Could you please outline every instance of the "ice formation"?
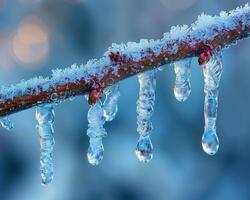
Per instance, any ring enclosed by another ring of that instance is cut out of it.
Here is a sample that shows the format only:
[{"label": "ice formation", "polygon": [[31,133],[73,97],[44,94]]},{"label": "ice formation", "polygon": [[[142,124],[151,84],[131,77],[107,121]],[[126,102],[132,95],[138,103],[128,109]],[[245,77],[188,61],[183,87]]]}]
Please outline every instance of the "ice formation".
[{"label": "ice formation", "polygon": [[89,122],[88,127],[87,134],[90,138],[89,142],[89,146],[87,154],[87,158],[89,163],[93,165],[98,165],[102,161],[104,154],[104,148],[102,142],[102,138],[106,136],[107,134],[106,130],[103,127],[103,126],[105,122],[104,112],[100,101],[99,101],[94,105],[93,105],[89,108],[87,117]]},{"label": "ice formation", "polygon": [[[54,104],[61,103],[64,99],[68,98],[72,100],[74,96],[87,94],[95,82],[101,88],[100,91],[113,83],[108,83],[109,78],[116,82],[139,73],[138,78],[140,86],[139,97],[137,104],[137,131],[139,134],[139,138],[136,149],[136,155],[141,162],[147,163],[153,158],[153,148],[150,137],[152,130],[152,118],[155,95],[156,80],[154,67],[163,70],[162,65],[175,62],[174,67],[176,78],[174,89],[174,93],[177,100],[181,101],[185,101],[188,97],[191,91],[189,79],[190,77],[190,57],[198,56],[203,47],[208,46],[209,51],[215,43],[215,46],[211,53],[235,43],[242,38],[250,37],[249,29],[250,23],[249,15],[250,11],[250,7],[247,3],[244,7],[240,7],[229,12],[221,12],[219,16],[211,16],[203,14],[198,17],[197,21],[189,26],[185,25],[172,27],[170,32],[164,34],[163,39],[153,40],[141,39],[139,43],[132,42],[112,45],[102,58],[90,60],[87,64],[79,66],[75,64],[68,68],[64,69],[53,69],[51,77],[36,77],[26,81],[22,81],[15,85],[5,86],[1,86],[0,91],[0,109],[1,115],[0,122],[3,127],[9,130],[13,127],[13,123],[5,115],[24,109],[39,105],[36,110],[37,127],[40,138],[41,158],[40,156],[42,184],[46,185],[52,181],[53,177],[53,172],[52,153],[54,145],[54,135],[53,124],[55,116],[52,104],[40,105],[41,104],[50,102]],[[205,98],[204,109],[205,125],[202,140],[202,146],[205,152],[210,155],[214,155],[218,151],[219,145],[219,141],[216,132],[216,125],[218,101],[218,89],[222,70],[221,53],[215,53],[207,63],[202,64],[204,77],[204,86]],[[107,134],[103,126],[106,121],[112,121],[117,113],[117,102],[120,95],[118,83],[104,91],[105,99],[103,103],[99,100],[89,108],[88,115],[88,121],[89,123],[87,133],[90,139],[90,144],[88,149],[87,156],[89,163],[93,165],[97,165],[103,160],[104,150],[102,140]],[[183,49],[189,49],[189,51],[183,53]],[[230,30],[234,33],[229,35]],[[73,85],[73,89],[68,88]],[[112,56],[118,60],[112,59]],[[39,100],[36,99],[42,96]]]},{"label": "ice formation", "polygon": [[40,138],[40,148],[41,152],[40,159],[40,165],[42,183],[43,185],[47,185],[52,181],[54,173],[53,167],[52,156],[53,148],[55,143],[54,136],[54,132],[53,125],[55,117],[55,115],[53,107],[51,104],[41,106],[37,107],[36,112],[36,119],[38,123],[37,127]]},{"label": "ice formation", "polygon": [[210,155],[214,155],[218,151],[219,145],[219,141],[216,132],[217,106],[218,108],[218,92],[219,84],[222,72],[222,58],[221,53],[216,53],[218,54],[213,55],[209,62],[208,63],[204,65],[203,69],[204,79],[204,87],[205,97],[204,110],[205,124],[204,131],[202,139],[202,145],[203,149],[206,153]]},{"label": "ice formation", "polygon": [[[133,42],[118,44],[113,43],[111,47],[104,54],[103,58],[90,60],[87,64],[78,66],[75,64],[68,68],[62,69],[56,69],[52,71],[52,77],[36,77],[26,81],[22,81],[15,85],[1,86],[0,91],[0,103],[19,96],[33,94],[39,94],[41,90],[46,91],[50,88],[55,88],[55,86],[62,85],[69,82],[76,82],[82,80],[89,84],[91,80],[91,77],[95,76],[99,80],[111,69],[114,74],[118,76],[118,69],[119,65],[115,65],[110,59],[109,54],[118,52],[127,59],[131,59],[135,62],[140,61],[145,58],[151,61],[151,55],[153,54],[157,56],[162,53],[162,51],[166,52],[170,55],[176,54],[179,50],[179,46],[183,41],[191,47],[195,46],[197,42],[204,43],[214,38],[223,32],[237,29],[239,26],[239,22],[241,23],[243,32],[250,23],[250,21],[248,16],[250,11],[250,7],[247,3],[246,5],[227,12],[222,11],[219,16],[212,16],[204,14],[200,15],[196,21],[189,26],[185,25],[181,26],[173,26],[169,32],[164,34],[162,39],[155,40],[141,39],[139,43]],[[166,58],[164,62],[168,63],[173,60]],[[240,39],[239,37],[230,42],[233,43]],[[148,50],[151,50],[150,54],[147,54]],[[246,33],[248,37],[250,33]],[[228,46],[222,46],[227,48]]]},{"label": "ice formation", "polygon": [[155,92],[156,82],[155,71],[149,71],[151,72],[146,72],[142,74],[138,75],[138,79],[140,87],[139,93],[139,97],[137,101],[137,131],[140,135],[135,152],[138,159],[142,162],[146,163],[150,161],[152,159],[153,155],[153,147],[152,143],[150,139],[150,135],[152,131],[153,128],[151,118],[152,118],[154,102],[155,100]]},{"label": "ice formation", "polygon": [[174,72],[175,70],[176,78],[174,88],[174,94],[177,100],[183,102],[181,101],[185,101],[187,99],[191,92],[190,78],[191,74],[191,60],[192,59],[188,58],[174,63]]},{"label": "ice formation", "polygon": [[114,118],[118,110],[118,107],[117,102],[120,95],[119,86],[117,83],[109,88],[104,92],[105,94],[105,99],[103,103],[103,106],[104,116],[106,120],[107,121],[112,121]]}]

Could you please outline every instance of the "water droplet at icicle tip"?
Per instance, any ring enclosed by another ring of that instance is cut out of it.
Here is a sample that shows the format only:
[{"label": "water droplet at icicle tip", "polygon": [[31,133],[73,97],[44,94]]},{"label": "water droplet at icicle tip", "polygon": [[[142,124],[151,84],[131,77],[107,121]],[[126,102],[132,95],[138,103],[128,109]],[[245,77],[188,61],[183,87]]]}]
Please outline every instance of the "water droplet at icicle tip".
[{"label": "water droplet at icicle tip", "polygon": [[4,117],[0,119],[1,126],[5,129],[9,131],[12,129],[13,129],[14,125],[14,124],[8,117]]},{"label": "water droplet at icicle tip", "polygon": [[202,145],[204,152],[205,152],[209,155],[215,155],[217,152],[219,148],[219,141],[218,137],[216,133],[217,107],[218,109],[218,94],[219,84],[222,72],[222,56],[220,51],[219,53],[215,54],[204,67],[203,69],[204,81],[204,91],[205,95],[204,110],[205,123],[203,136],[202,137]]},{"label": "water droplet at icicle tip", "polygon": [[219,142],[216,132],[213,130],[208,130],[203,133],[202,141],[202,145],[204,152],[208,154],[209,155],[215,155],[217,152],[219,148]]},{"label": "water droplet at icicle tip", "polygon": [[138,141],[137,146],[135,151],[136,155],[139,160],[140,161],[144,163],[148,163],[153,157],[153,146],[151,140],[149,136],[141,136]]},{"label": "water droplet at icicle tip", "polygon": [[46,186],[47,185],[52,181],[54,173],[53,166],[52,154],[55,142],[54,137],[54,132],[53,125],[55,117],[55,115],[53,107],[51,104],[45,104],[47,105],[43,105],[36,108],[36,119],[38,124],[37,127],[40,139],[40,152],[41,150],[40,161],[41,181],[42,185]]},{"label": "water droplet at icicle tip", "polygon": [[103,159],[104,153],[104,148],[102,142],[100,138],[92,138],[94,139],[90,139],[90,146],[88,148],[87,157],[88,161],[90,164],[95,166],[100,164]]},{"label": "water droplet at icicle tip", "polygon": [[155,71],[148,71],[150,72],[145,72],[142,74],[138,75],[139,87],[140,85],[139,92],[139,97],[137,101],[137,132],[138,132],[140,136],[138,141],[137,144],[135,152],[138,159],[140,161],[144,163],[147,163],[152,159],[153,155],[153,147],[152,143],[150,139],[150,135],[152,131],[153,128],[151,120],[154,108],[155,95],[156,79],[155,75]]},{"label": "water droplet at icicle tip", "polygon": [[186,101],[189,96],[191,92],[190,75],[191,77],[191,58],[188,58],[183,60],[175,62],[173,65],[176,76],[174,87],[174,94],[176,99],[181,102]]},{"label": "water droplet at icicle tip", "polygon": [[106,136],[107,134],[106,130],[103,127],[103,126],[105,122],[104,112],[100,101],[97,101],[94,105],[90,106],[87,116],[89,124],[88,125],[87,134],[89,137],[89,145],[87,153],[87,157],[88,161],[90,164],[95,166],[100,164],[103,159],[104,153],[104,148],[102,142],[102,138]]}]

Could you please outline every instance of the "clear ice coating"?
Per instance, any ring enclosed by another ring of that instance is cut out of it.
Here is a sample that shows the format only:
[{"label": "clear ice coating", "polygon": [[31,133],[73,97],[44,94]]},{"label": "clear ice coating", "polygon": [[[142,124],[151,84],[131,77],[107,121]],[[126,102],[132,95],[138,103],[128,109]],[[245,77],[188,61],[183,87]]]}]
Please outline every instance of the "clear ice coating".
[{"label": "clear ice coating", "polygon": [[155,71],[151,71],[138,75],[138,79],[140,86],[139,94],[139,98],[137,101],[137,131],[140,135],[135,152],[138,159],[142,162],[146,163],[150,161],[152,159],[153,155],[153,147],[150,139],[150,135],[153,128],[152,124],[151,119],[153,113],[153,109],[155,98],[155,90],[156,84]]},{"label": "clear ice coating", "polygon": [[88,162],[93,165],[98,165],[102,161],[104,153],[104,148],[102,142],[102,138],[106,136],[107,134],[106,130],[103,127],[103,126],[105,122],[104,112],[100,102],[99,100],[95,105],[91,106],[88,112],[87,118],[89,123],[88,126],[87,135],[88,135],[90,139],[89,143],[90,143],[87,154]]},{"label": "clear ice coating", "polygon": [[183,101],[187,100],[187,99],[191,92],[191,88],[190,79],[189,81],[191,74],[191,58],[188,58],[183,60],[175,62],[174,65],[174,69],[176,76],[176,78],[174,88],[174,94],[177,100],[182,102]]},{"label": "clear ice coating", "polygon": [[204,131],[202,139],[202,145],[203,149],[206,153],[210,155],[214,155],[218,151],[219,145],[219,141],[216,132],[217,106],[218,108],[218,92],[219,84],[222,72],[222,57],[221,53],[218,53],[214,55],[213,56],[208,63],[204,66],[203,70],[204,78],[204,89],[205,97],[204,110],[205,124]]},{"label": "clear ice coating", "polygon": [[4,117],[0,119],[1,126],[7,130],[9,131],[14,127],[14,123],[7,117]]},{"label": "clear ice coating", "polygon": [[106,120],[107,121],[112,121],[114,118],[118,110],[118,107],[117,102],[120,95],[119,86],[117,83],[109,88],[104,92],[105,94],[105,99],[103,103],[103,106],[104,116]]},{"label": "clear ice coating", "polygon": [[54,173],[53,168],[52,155],[54,144],[55,144],[54,135],[53,122],[54,124],[55,115],[53,107],[51,104],[41,106],[37,107],[36,112],[36,119],[38,123],[37,127],[40,138],[40,148],[41,152],[40,159],[40,167],[41,173],[42,185],[47,185],[52,181]]}]

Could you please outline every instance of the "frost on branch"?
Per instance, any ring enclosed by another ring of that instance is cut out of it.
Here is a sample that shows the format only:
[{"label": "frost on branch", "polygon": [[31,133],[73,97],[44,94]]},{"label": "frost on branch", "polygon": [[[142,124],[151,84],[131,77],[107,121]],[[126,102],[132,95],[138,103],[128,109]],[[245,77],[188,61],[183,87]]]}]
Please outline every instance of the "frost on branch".
[{"label": "frost on branch", "polygon": [[[190,76],[190,64],[191,58],[196,57],[203,70],[204,78],[205,106],[204,104],[205,125],[202,143],[204,151],[210,155],[214,155],[218,151],[219,143],[216,131],[216,124],[218,100],[218,88],[222,70],[221,55],[222,50],[237,42],[250,36],[250,8],[248,4],[243,7],[239,7],[229,12],[221,12],[219,16],[211,16],[203,14],[198,17],[197,21],[189,26],[185,25],[172,27],[170,32],[164,34],[163,39],[153,40],[141,39],[139,43],[132,42],[112,45],[102,58],[90,60],[87,64],[78,66],[75,64],[68,68],[52,70],[52,77],[36,77],[26,81],[22,81],[16,85],[4,86],[0,87],[0,122],[3,127],[10,129],[14,126],[7,116],[13,113],[33,107],[38,105],[36,114],[41,148],[41,171],[43,184],[47,184],[52,180],[53,172],[51,155],[54,143],[53,130],[54,112],[52,106],[79,95],[88,95],[88,101],[91,106],[88,112],[88,120],[89,124],[87,134],[91,140],[87,155],[89,162],[93,165],[99,164],[103,158],[104,151],[102,140],[107,134],[103,126],[106,121],[111,121],[117,113],[117,101],[120,94],[117,83],[129,77],[137,75],[140,85],[139,98],[137,102],[137,130],[140,135],[136,149],[136,154],[140,161],[147,162],[152,159],[152,153],[153,147],[150,138],[152,127],[151,120],[155,96],[155,68],[161,69],[163,65],[173,63],[176,76],[174,91],[177,100],[184,101],[190,95],[191,89],[189,80]],[[104,92],[105,98],[103,104],[101,97]]]},{"label": "frost on branch", "polygon": [[185,25],[172,27],[170,32],[164,34],[163,39],[153,40],[142,39],[139,43],[131,42],[119,44],[113,44],[104,54],[103,58],[90,60],[86,65],[74,65],[65,69],[56,69],[52,71],[52,77],[38,77],[13,85],[7,86],[2,86],[0,90],[0,117],[41,104],[46,103],[52,103],[55,101],[51,97],[53,93],[57,93],[60,102],[67,98],[78,95],[84,95],[89,93],[93,84],[98,83],[101,90],[114,84],[117,82],[126,78],[160,66],[190,57],[199,56],[202,51],[204,53],[204,47],[208,47],[214,51],[218,51],[225,48],[241,39],[249,37],[250,33],[250,8],[247,3],[244,7],[240,7],[229,12],[221,12],[219,16],[211,16],[203,14],[198,17],[197,21],[189,26]]}]

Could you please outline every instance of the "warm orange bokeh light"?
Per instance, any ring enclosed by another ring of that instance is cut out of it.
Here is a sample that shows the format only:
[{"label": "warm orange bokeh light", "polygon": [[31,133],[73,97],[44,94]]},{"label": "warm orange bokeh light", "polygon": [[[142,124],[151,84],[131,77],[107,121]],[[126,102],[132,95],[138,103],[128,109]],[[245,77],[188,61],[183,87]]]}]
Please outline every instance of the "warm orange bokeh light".
[{"label": "warm orange bokeh light", "polygon": [[34,64],[39,63],[43,61],[47,58],[49,48],[48,35],[47,31],[41,20],[37,17],[31,16],[33,17],[27,17],[19,28],[13,39],[13,51],[19,62],[21,62],[27,64]]}]

